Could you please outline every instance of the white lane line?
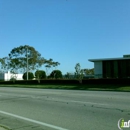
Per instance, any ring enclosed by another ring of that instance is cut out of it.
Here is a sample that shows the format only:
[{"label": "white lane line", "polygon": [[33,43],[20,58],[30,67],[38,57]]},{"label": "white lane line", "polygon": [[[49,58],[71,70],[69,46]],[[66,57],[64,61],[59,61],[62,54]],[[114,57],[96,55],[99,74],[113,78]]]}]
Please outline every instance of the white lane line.
[{"label": "white lane line", "polygon": [[24,117],[13,114],[3,111],[0,111],[0,113],[10,116],[24,120],[37,124],[49,127],[54,129],[61,130],[69,130],[61,127],[60,127],[49,124],[42,122],[31,119]]}]

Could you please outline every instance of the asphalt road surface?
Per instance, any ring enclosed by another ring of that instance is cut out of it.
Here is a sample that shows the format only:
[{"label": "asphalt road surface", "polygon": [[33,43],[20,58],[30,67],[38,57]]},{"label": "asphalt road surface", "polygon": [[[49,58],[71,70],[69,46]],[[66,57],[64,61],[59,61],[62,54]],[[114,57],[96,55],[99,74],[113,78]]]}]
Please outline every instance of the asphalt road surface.
[{"label": "asphalt road surface", "polygon": [[122,118],[126,121],[130,120],[130,92],[117,92],[95,91],[62,90],[46,89],[42,89],[20,88],[12,88],[0,87],[0,124],[1,124],[14,130],[119,130],[118,125],[118,120]]}]

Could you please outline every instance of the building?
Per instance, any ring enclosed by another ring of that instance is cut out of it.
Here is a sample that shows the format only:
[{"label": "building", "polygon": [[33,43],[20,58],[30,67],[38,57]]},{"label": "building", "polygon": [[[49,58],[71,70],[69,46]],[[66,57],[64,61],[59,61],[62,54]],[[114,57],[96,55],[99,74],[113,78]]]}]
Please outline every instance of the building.
[{"label": "building", "polygon": [[17,80],[23,80],[22,76],[23,78],[23,74],[13,74],[8,71],[7,73],[0,73],[0,80],[8,81],[13,78],[15,78]]},{"label": "building", "polygon": [[95,78],[130,78],[130,55],[123,55],[123,57],[119,58],[112,58],[96,59],[89,59],[89,61],[94,62],[94,68]]}]

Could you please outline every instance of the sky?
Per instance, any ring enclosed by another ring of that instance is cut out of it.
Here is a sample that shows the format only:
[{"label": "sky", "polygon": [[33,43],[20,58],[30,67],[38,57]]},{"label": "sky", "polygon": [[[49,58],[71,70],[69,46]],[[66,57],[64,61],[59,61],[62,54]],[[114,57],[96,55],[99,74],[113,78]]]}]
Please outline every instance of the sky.
[{"label": "sky", "polygon": [[58,61],[60,64],[57,69],[61,70],[63,74],[70,72],[74,72],[76,63],[80,63],[82,69],[87,68],[93,68],[94,66],[93,62],[89,62],[88,59],[105,58],[110,58],[121,57],[125,54],[130,54],[130,0],[0,0],[0,58],[7,56],[13,48],[18,47],[22,45],[28,45],[34,47],[43,57],[47,59],[51,58],[55,61]]}]

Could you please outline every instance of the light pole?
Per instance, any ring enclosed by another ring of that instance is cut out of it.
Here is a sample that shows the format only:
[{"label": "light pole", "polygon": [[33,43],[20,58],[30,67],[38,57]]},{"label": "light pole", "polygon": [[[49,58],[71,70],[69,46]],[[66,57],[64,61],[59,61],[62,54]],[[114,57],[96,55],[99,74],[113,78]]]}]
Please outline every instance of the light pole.
[{"label": "light pole", "polygon": [[27,57],[27,66],[26,70],[27,74],[27,81],[28,79],[28,46],[27,49],[26,53]]}]

